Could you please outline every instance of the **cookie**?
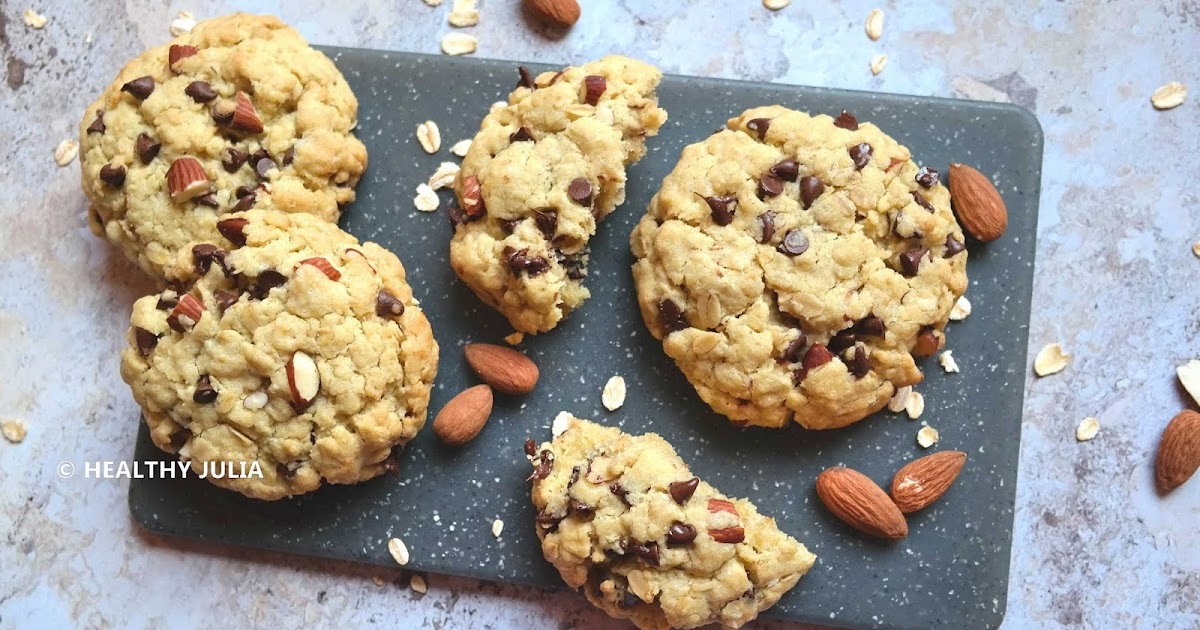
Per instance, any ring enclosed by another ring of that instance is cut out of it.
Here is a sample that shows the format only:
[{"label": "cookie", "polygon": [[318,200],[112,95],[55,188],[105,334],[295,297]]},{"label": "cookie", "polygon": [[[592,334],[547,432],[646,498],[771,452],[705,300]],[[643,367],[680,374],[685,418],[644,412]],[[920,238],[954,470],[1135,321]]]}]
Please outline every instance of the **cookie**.
[{"label": "cookie", "polygon": [[814,116],[774,106],[748,110],[704,141],[686,147],[631,236],[638,301],[644,321],[707,404],[737,423],[780,428],[792,420],[810,429],[837,428],[857,421],[883,407],[896,389],[923,380],[914,358],[932,355],[942,347],[949,311],[967,286],[964,236],[952,213],[949,194],[933,169],[917,167],[908,150],[870,123],[858,123],[851,114]]},{"label": "cookie", "polygon": [[486,116],[463,161],[454,186],[460,206],[450,210],[455,232],[451,245],[451,264],[456,273],[482,300],[504,314],[516,330],[531,334],[550,330],[591,295],[583,283],[590,254],[588,244],[599,222],[625,200],[626,166],[644,156],[646,137],[655,135],[668,116],[656,103],[655,89],[662,77],[658,68],[622,56],[610,56],[591,63],[533,77],[522,66],[518,85],[505,105]]},{"label": "cookie", "polygon": [[237,468],[257,464],[262,476],[209,480],[256,499],[273,500],[312,491],[324,483],[347,484],[370,479],[387,469],[393,450],[409,441],[425,423],[430,390],[437,369],[438,349],[429,324],[405,280],[405,269],[394,255],[372,242],[361,243],[335,226],[312,215],[256,210],[224,216],[217,225],[221,239],[197,243],[181,251],[168,270],[191,288],[144,297],[136,302],[120,367],[158,447],[191,462],[193,470],[228,461]]},{"label": "cookie", "polygon": [[213,226],[225,214],[252,208],[311,214],[336,222],[342,206],[354,200],[354,187],[368,162],[365,147],[351,132],[356,123],[357,102],[343,77],[325,55],[311,48],[297,32],[273,17],[236,14],[203,22],[167,46],[150,49],[125,66],[111,86],[87,109],[80,125],[80,159],[83,189],[90,201],[89,224],[98,235],[104,236],[149,274],[160,279],[178,250],[191,241],[215,238]]},{"label": "cookie", "polygon": [[556,567],[564,580],[613,617],[629,619],[641,629],[692,628],[716,622],[727,628],[741,627],[778,601],[812,566],[816,557],[797,541],[778,529],[773,518],[761,515],[749,500],[730,498],[695,477],[667,442],[654,433],[635,437],[585,420],[574,419],[564,433],[539,447],[529,440],[525,448],[532,461],[532,500],[537,511],[536,528],[545,558]]}]

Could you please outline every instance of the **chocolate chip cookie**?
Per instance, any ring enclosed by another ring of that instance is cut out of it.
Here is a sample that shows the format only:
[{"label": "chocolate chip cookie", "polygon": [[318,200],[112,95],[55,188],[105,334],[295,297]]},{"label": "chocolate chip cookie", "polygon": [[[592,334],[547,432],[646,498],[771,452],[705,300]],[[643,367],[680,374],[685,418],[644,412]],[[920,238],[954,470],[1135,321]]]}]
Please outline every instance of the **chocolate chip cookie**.
[{"label": "chocolate chip cookie", "polygon": [[656,434],[634,436],[584,420],[573,419],[566,431],[539,447],[530,439],[525,448],[532,461],[532,500],[537,510],[536,529],[545,556],[572,588],[580,589],[590,601],[613,617],[629,619],[641,629],[693,628],[714,622],[731,629],[744,625],[778,601],[812,566],[816,558],[806,547],[777,528],[774,519],[759,514],[754,505],[744,499],[731,499],[694,476],[668,443]]},{"label": "chocolate chip cookie", "polygon": [[951,211],[949,194],[935,170],[914,164],[909,151],[870,123],[859,123],[852,114],[814,116],[775,106],[750,109],[702,142],[686,147],[631,237],[639,305],[646,324],[708,405],[737,423],[781,428],[791,419],[810,429],[840,428],[879,410],[899,387],[916,384],[923,378],[914,358],[931,356],[942,347],[949,312],[966,287],[966,255],[962,232]]},{"label": "chocolate chip cookie", "polygon": [[126,65],[111,86],[86,111],[80,126],[80,158],[83,188],[90,201],[89,224],[96,233],[107,238],[148,273],[159,278],[178,250],[192,240],[214,239],[213,227],[222,215],[251,208],[310,213],[335,222],[342,206],[354,200],[354,188],[367,163],[366,147],[350,133],[356,123],[357,101],[340,73],[326,56],[310,47],[297,32],[273,17],[236,14],[203,22],[167,46],[150,49]]},{"label": "chocolate chip cookie", "polygon": [[657,104],[655,90],[662,76],[657,68],[626,57],[610,56],[597,61],[534,77],[520,67],[520,79],[507,104],[488,114],[472,142],[455,183],[459,206],[450,209],[455,232],[451,245],[451,264],[456,273],[481,299],[504,314],[517,331],[535,333],[551,330],[590,295],[583,284],[589,257],[588,241],[596,233],[597,223],[625,200],[626,166],[645,155],[645,137],[655,135],[668,116]]},{"label": "chocolate chip cookie", "polygon": [[261,478],[210,479],[213,483],[259,499],[272,500],[312,491],[324,483],[349,484],[372,478],[385,470],[395,447],[403,446],[424,424],[439,351],[428,322],[406,282],[404,268],[395,256],[372,242],[361,243],[332,224],[311,215],[255,210],[223,216],[216,224],[220,237],[210,242],[197,242],[182,250],[167,270],[182,284],[136,301],[120,370],[142,410],[155,445],[192,462],[193,470],[212,462],[257,463]]}]

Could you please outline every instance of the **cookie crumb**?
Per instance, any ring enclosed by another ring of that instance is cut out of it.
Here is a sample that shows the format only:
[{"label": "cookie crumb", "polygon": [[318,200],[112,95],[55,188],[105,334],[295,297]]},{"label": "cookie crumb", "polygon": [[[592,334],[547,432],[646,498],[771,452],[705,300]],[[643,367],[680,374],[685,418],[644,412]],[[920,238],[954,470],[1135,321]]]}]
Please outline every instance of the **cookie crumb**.
[{"label": "cookie crumb", "polygon": [[410,586],[413,591],[419,594],[423,594],[427,593],[427,585],[425,579],[421,576],[417,574],[413,574],[410,579]]},{"label": "cookie crumb", "polygon": [[870,70],[873,75],[878,75],[883,71],[887,64],[888,58],[886,54],[880,54],[872,58],[870,65]]},{"label": "cookie crumb", "polygon": [[441,41],[441,49],[444,54],[454,56],[464,55],[474,53],[477,48],[478,40],[473,36],[461,33],[449,33],[444,36]]},{"label": "cookie crumb", "polygon": [[437,210],[440,204],[440,200],[434,189],[427,184],[423,183],[418,185],[413,202],[416,209],[422,212],[433,212]]},{"label": "cookie crumb", "polygon": [[791,0],[763,0],[764,7],[773,11],[777,11],[786,7],[790,4]]},{"label": "cookie crumb", "polygon": [[905,386],[896,390],[894,394],[888,403],[888,409],[894,413],[899,413],[906,410],[908,400],[912,391],[912,386]]},{"label": "cookie crumb", "polygon": [[454,0],[451,12],[449,16],[448,21],[451,26],[460,28],[474,26],[479,22],[480,15],[476,7],[476,0]]},{"label": "cookie crumb", "polygon": [[27,434],[27,429],[24,423],[19,420],[4,420],[0,425],[0,433],[2,433],[5,439],[14,444],[22,442],[25,438]]},{"label": "cookie crumb", "polygon": [[1185,101],[1187,94],[1187,87],[1182,83],[1177,81],[1173,81],[1162,86],[1155,90],[1151,97],[1151,101],[1154,108],[1161,111],[1172,109],[1181,105]]},{"label": "cookie crumb", "polygon": [[31,8],[25,10],[23,17],[26,25],[34,29],[39,30],[43,28],[47,24],[48,20],[44,15],[38,13]]},{"label": "cookie crumb", "polygon": [[78,144],[74,141],[70,139],[66,139],[59,143],[54,152],[54,161],[60,166],[66,166],[72,162],[76,157],[78,153]]},{"label": "cookie crumb", "polygon": [[878,40],[882,34],[884,22],[884,12],[877,8],[871,11],[868,16],[865,25],[865,30],[868,37],[873,41]]},{"label": "cookie crumb", "polygon": [[949,319],[955,321],[962,321],[972,313],[972,307],[971,303],[965,295],[959,297],[952,309],[949,316]]},{"label": "cookie crumb", "polygon": [[380,576],[377,575],[372,577],[372,581],[374,582],[376,586],[381,587],[385,584],[385,580]]},{"label": "cookie crumb", "polygon": [[500,519],[495,519],[492,524],[491,529],[493,536],[498,539],[501,535],[504,526],[504,522]]},{"label": "cookie crumb", "polygon": [[1194,242],[1191,247],[1192,251],[1195,256],[1200,257],[1200,240]]},{"label": "cookie crumb", "polygon": [[557,437],[567,430],[570,427],[571,423],[577,419],[573,414],[563,411],[558,413],[552,422],[551,428],[552,436]]},{"label": "cookie crumb", "polygon": [[398,538],[391,538],[388,542],[388,549],[393,558],[399,565],[403,566],[408,563],[410,556],[407,546]]},{"label": "cookie crumb", "polygon": [[1200,360],[1190,360],[1187,364],[1177,367],[1177,375],[1180,382],[1184,388],[1198,405],[1200,402]]},{"label": "cookie crumb", "polygon": [[456,142],[450,149],[451,153],[459,157],[464,157],[468,152],[472,142],[472,140],[469,139]]},{"label": "cookie crumb", "polygon": [[436,123],[432,121],[425,121],[417,126],[416,136],[422,148],[426,153],[433,154],[439,150],[441,142],[440,132]]},{"label": "cookie crumb", "polygon": [[196,21],[192,13],[187,11],[179,11],[176,17],[169,25],[169,31],[172,36],[177,37],[192,31],[196,24]]},{"label": "cookie crumb", "polygon": [[1069,364],[1070,356],[1064,352],[1062,346],[1058,343],[1051,343],[1042,348],[1036,356],[1034,366],[1035,373],[1040,377],[1051,375],[1062,371]]},{"label": "cookie crumb", "polygon": [[939,357],[939,363],[947,373],[957,373],[960,371],[955,359],[952,355],[952,351],[947,350],[941,353]]},{"label": "cookie crumb", "polygon": [[1098,419],[1094,417],[1087,417],[1081,421],[1076,430],[1076,439],[1080,442],[1089,441],[1096,437],[1099,431],[1100,427]]},{"label": "cookie crumb", "polygon": [[915,420],[922,415],[925,407],[924,397],[920,392],[912,391],[907,398],[904,408],[910,418]]},{"label": "cookie crumb", "polygon": [[626,394],[626,383],[622,376],[617,375],[610,378],[604,387],[602,393],[602,402],[606,409],[610,411],[614,411],[622,406],[625,400]]},{"label": "cookie crumb", "polygon": [[939,431],[930,426],[924,426],[917,432],[917,443],[923,448],[928,448],[936,444],[940,439]]},{"label": "cookie crumb", "polygon": [[524,339],[524,333],[520,332],[513,332],[503,338],[504,341],[510,345],[516,346],[522,343]]},{"label": "cookie crumb", "polygon": [[428,180],[429,187],[436,190],[452,185],[460,169],[459,165],[451,162],[442,162]]}]

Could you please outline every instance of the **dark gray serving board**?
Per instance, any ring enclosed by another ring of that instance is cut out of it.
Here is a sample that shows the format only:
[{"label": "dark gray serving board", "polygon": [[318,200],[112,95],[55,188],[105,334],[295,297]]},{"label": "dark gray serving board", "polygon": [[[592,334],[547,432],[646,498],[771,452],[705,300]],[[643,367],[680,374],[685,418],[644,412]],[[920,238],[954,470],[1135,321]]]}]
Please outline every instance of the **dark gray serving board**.
[{"label": "dark gray serving board", "polygon": [[[537,392],[524,398],[501,397],[483,434],[461,450],[444,449],[427,428],[405,449],[398,472],[352,487],[328,487],[306,497],[275,503],[255,502],[196,480],[133,480],[129,500],[134,519],[146,529],[164,535],[393,566],[385,541],[400,536],[412,551],[411,569],[546,586],[562,583],[539,553],[525,479],[530,469],[521,449],[525,438],[547,439],[552,418],[562,409],[637,433],[655,431],[668,438],[696,473],[731,495],[748,497],[820,557],[814,569],[767,616],[849,627],[978,628],[999,626],[1005,610],[1022,408],[1043,137],[1035,117],[1015,106],[670,76],[658,91],[670,119],[642,161],[630,168],[627,203],[599,227],[588,283],[594,297],[552,333],[527,339],[523,347],[542,368]],[[838,431],[737,429],[705,406],[641,323],[632,286],[628,234],[685,144],[701,140],[743,108],[774,103],[816,113],[854,112],[860,120],[874,122],[911,149],[917,160],[946,173],[951,160],[969,163],[994,176],[1011,214],[1007,235],[989,246],[969,243],[971,318],[950,326],[949,343],[963,372],[946,375],[933,359],[925,361],[925,420],[942,432],[941,448],[968,452],[967,467],[943,501],[911,517],[909,538],[885,545],[865,538],[836,521],[818,502],[812,483],[822,468],[851,465],[884,485],[904,462],[924,453],[914,442],[920,423],[886,412]],[[435,413],[457,392],[476,382],[464,363],[460,346],[469,341],[499,341],[512,330],[459,283],[448,266],[449,223],[445,212],[418,214],[411,205],[415,188],[443,161],[457,160],[447,151],[455,141],[471,137],[491,102],[502,99],[517,81],[516,63],[364,50],[327,48],[361,100],[358,134],[370,151],[370,166],[342,223],[346,230],[398,253],[441,345],[441,363],[430,407]],[[610,414],[600,406],[600,389],[613,374],[624,375],[629,391],[624,407]],[[440,124],[443,148],[436,156],[425,155],[413,137],[416,126],[428,118]],[[140,460],[161,459],[142,426],[135,455]],[[495,517],[506,522],[499,542],[489,531]]]}]

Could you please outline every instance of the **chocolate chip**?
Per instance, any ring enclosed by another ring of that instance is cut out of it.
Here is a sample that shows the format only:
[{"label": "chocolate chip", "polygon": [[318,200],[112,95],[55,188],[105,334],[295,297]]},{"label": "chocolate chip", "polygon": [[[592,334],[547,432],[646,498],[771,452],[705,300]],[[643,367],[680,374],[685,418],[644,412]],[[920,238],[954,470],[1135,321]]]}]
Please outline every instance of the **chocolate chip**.
[{"label": "chocolate chip", "polygon": [[845,329],[835,334],[829,341],[826,348],[832,353],[836,355],[849,348],[855,345],[857,341],[857,337],[853,329]]},{"label": "chocolate chip", "polygon": [[285,166],[293,164],[295,153],[295,147],[293,146],[287,150],[283,156],[282,160],[282,164]]},{"label": "chocolate chip", "polygon": [[405,304],[389,292],[385,290],[381,290],[377,296],[376,307],[376,314],[382,317],[397,317],[402,315],[405,311]]},{"label": "chocolate chip", "polygon": [[217,262],[223,269],[226,252],[211,244],[205,243],[195,245],[192,249],[193,259],[195,267],[200,274],[206,274],[210,269],[213,262]]},{"label": "chocolate chip", "polygon": [[516,88],[524,87],[532,90],[536,90],[536,85],[527,67],[523,66],[518,66],[519,79]]},{"label": "chocolate chip", "polygon": [[185,94],[193,99],[196,103],[207,103],[213,100],[218,96],[209,83],[202,81],[193,81],[184,90]]},{"label": "chocolate chip", "polygon": [[816,176],[806,176],[800,179],[800,194],[804,209],[810,208],[813,203],[823,192],[825,188],[823,183]]},{"label": "chocolate chip", "polygon": [[927,189],[934,187],[940,182],[940,173],[936,170],[926,166],[922,166],[918,171],[915,177],[916,182],[921,186]]},{"label": "chocolate chip", "polygon": [[570,512],[578,515],[584,518],[588,518],[594,515],[596,509],[579,500],[571,500],[568,505]]},{"label": "chocolate chip", "polygon": [[221,290],[217,289],[212,293],[222,311],[227,310],[239,301],[241,294],[236,292]]},{"label": "chocolate chip", "polygon": [[769,168],[771,173],[783,180],[790,182],[795,182],[798,176],[799,166],[797,160],[789,158],[781,161]]},{"label": "chocolate chip", "polygon": [[222,157],[222,164],[225,170],[230,173],[234,173],[244,165],[249,157],[247,153],[232,147],[228,147]]},{"label": "chocolate chip", "polygon": [[801,331],[798,337],[789,343],[783,354],[783,359],[788,362],[798,362],[802,359],[804,350],[807,344],[806,335]]},{"label": "chocolate chip", "polygon": [[254,168],[257,175],[263,179],[267,179],[270,172],[278,168],[278,164],[268,157],[264,157],[256,162]]},{"label": "chocolate chip", "polygon": [[178,301],[177,292],[169,289],[161,294],[156,304],[156,308],[159,310],[171,310],[177,305]]},{"label": "chocolate chip", "polygon": [[904,275],[910,277],[917,276],[921,262],[928,252],[927,248],[915,247],[905,252],[900,255],[900,261]]},{"label": "chocolate chip", "polygon": [[517,142],[533,141],[533,138],[530,132],[526,127],[522,126],[516,132],[512,133],[509,137],[510,142],[514,143]]},{"label": "chocolate chip", "polygon": [[242,196],[232,208],[231,212],[243,212],[252,208],[256,201],[256,194],[252,192],[252,193]]},{"label": "chocolate chip", "polygon": [[103,122],[104,110],[97,110],[95,120],[88,126],[86,130],[88,134],[95,133],[104,134],[106,130],[106,124]]},{"label": "chocolate chip", "polygon": [[658,320],[660,325],[665,329],[668,334],[688,327],[688,323],[683,313],[678,305],[673,300],[667,299],[663,299],[658,304]]},{"label": "chocolate chip", "polygon": [[859,335],[873,337],[883,336],[885,332],[885,326],[883,320],[879,317],[871,314],[856,323],[854,329]]},{"label": "chocolate chip", "polygon": [[749,120],[746,124],[747,129],[754,132],[760,141],[764,140],[770,125],[770,119],[762,118]]},{"label": "chocolate chip", "polygon": [[760,199],[764,199],[776,196],[783,192],[784,184],[779,178],[769,173],[762,175],[759,181],[757,192]]},{"label": "chocolate chip", "polygon": [[478,219],[482,217],[482,214],[476,217],[469,216],[459,205],[452,204],[447,207],[448,217],[452,226],[462,225]]},{"label": "chocolate chip", "polygon": [[217,208],[219,205],[218,199],[214,193],[208,193],[196,198],[197,204],[213,208]]},{"label": "chocolate chip", "polygon": [[568,484],[568,488],[573,485],[578,481],[580,474],[580,466],[577,465],[572,468],[572,470]]},{"label": "chocolate chip", "polygon": [[144,358],[148,356],[156,346],[158,342],[158,336],[148,330],[135,326],[134,331],[135,341],[139,354]]},{"label": "chocolate chip", "polygon": [[170,442],[173,452],[177,452],[185,446],[190,441],[193,436],[191,432],[187,429],[182,429],[171,435]]},{"label": "chocolate chip", "polygon": [[246,243],[246,237],[244,231],[248,223],[248,219],[237,217],[223,220],[217,223],[218,232],[237,246],[244,246]]},{"label": "chocolate chip", "polygon": [[549,532],[553,532],[557,529],[562,518],[541,510],[535,519],[538,525]]},{"label": "chocolate chip", "polygon": [[218,395],[217,391],[212,387],[209,375],[201,375],[194,389],[193,398],[194,402],[203,404],[212,403],[217,399]]},{"label": "chocolate chip", "polygon": [[950,258],[964,251],[965,247],[963,243],[953,237],[952,235],[948,235],[945,244],[945,249],[944,258]]},{"label": "chocolate chip", "polygon": [[601,76],[590,75],[584,78],[584,84],[585,92],[584,99],[585,103],[594,106],[598,103],[600,96],[605,92],[607,85],[605,77]]},{"label": "chocolate chip", "polygon": [[557,231],[558,215],[556,211],[552,209],[547,209],[543,210],[533,210],[535,224],[546,238],[549,240],[553,239]]},{"label": "chocolate chip", "polygon": [[834,121],[834,125],[840,128],[852,131],[857,131],[859,124],[855,116],[844,109],[839,116]]},{"label": "chocolate chip", "polygon": [[211,111],[211,116],[216,123],[223,126],[228,125],[232,122],[234,115],[233,109],[225,110],[219,107],[213,107]]},{"label": "chocolate chip", "polygon": [[533,471],[526,481],[535,480],[541,480],[547,478],[552,470],[555,458],[553,453],[548,450],[542,450],[535,460],[535,467]]},{"label": "chocolate chip", "polygon": [[849,363],[848,367],[850,372],[856,379],[860,379],[866,376],[870,370],[870,364],[866,350],[862,345],[855,345],[854,352],[852,358]]},{"label": "chocolate chip", "polygon": [[250,295],[255,299],[265,299],[268,295],[271,289],[279,287],[286,283],[287,279],[283,274],[273,269],[267,269],[259,273],[253,286],[250,290]]},{"label": "chocolate chip", "polygon": [[530,256],[528,248],[524,248],[517,250],[509,246],[505,246],[502,253],[510,270],[516,275],[524,272],[531,276],[537,276],[549,270],[550,264],[548,260],[540,256]]},{"label": "chocolate chip", "polygon": [[123,166],[115,166],[110,163],[101,168],[99,175],[100,179],[113,188],[119,188],[123,186],[126,176],[126,168]]},{"label": "chocolate chip", "polygon": [[239,186],[235,189],[235,198],[240,199],[255,193],[255,186],[248,184],[243,185]]},{"label": "chocolate chip", "polygon": [[919,191],[913,191],[911,194],[914,200],[917,204],[931,213],[935,213],[935,209]]},{"label": "chocolate chip", "polygon": [[626,589],[617,603],[618,607],[624,609],[632,608],[643,603],[641,599],[633,593],[627,589]]},{"label": "chocolate chip", "polygon": [[683,505],[692,497],[698,486],[699,482],[698,478],[694,477],[688,480],[670,483],[668,487],[669,493],[673,500],[679,505]]},{"label": "chocolate chip", "polygon": [[135,143],[135,151],[143,165],[148,164],[159,154],[161,147],[161,143],[157,142],[146,133],[140,133]]},{"label": "chocolate chip", "polygon": [[143,100],[152,94],[155,88],[154,79],[150,76],[143,76],[125,83],[120,90],[126,92],[139,99]]},{"label": "chocolate chip", "polygon": [[566,270],[567,276],[573,280],[580,280],[587,276],[587,264],[590,254],[590,248],[585,246],[582,250],[576,253],[567,255],[559,254],[559,260]]},{"label": "chocolate chip", "polygon": [[534,457],[536,454],[536,442],[531,438],[526,438],[524,445],[524,452],[530,457]]},{"label": "chocolate chip", "polygon": [[717,225],[724,226],[728,225],[732,222],[737,202],[736,196],[712,196],[703,198],[710,208],[712,219]]},{"label": "chocolate chip", "polygon": [[870,161],[874,149],[868,143],[862,143],[849,148],[848,152],[857,170],[861,171]]},{"label": "chocolate chip", "polygon": [[807,251],[809,247],[809,239],[801,229],[796,228],[788,231],[777,249],[781,253],[792,256],[797,256],[801,255]]},{"label": "chocolate chip", "polygon": [[652,566],[658,566],[660,561],[658,544],[655,542],[649,542],[641,544],[634,545],[632,551],[640,558],[648,564]]},{"label": "chocolate chip", "polygon": [[623,504],[630,507],[631,505],[628,499],[628,489],[619,483],[614,483],[609,486],[610,492],[619,498]]},{"label": "chocolate chip", "polygon": [[691,544],[695,539],[697,535],[697,531],[694,526],[676,520],[669,528],[667,534],[667,538],[668,546],[681,546]]},{"label": "chocolate chip", "polygon": [[768,211],[758,216],[758,219],[761,230],[760,243],[768,243],[773,237],[775,233],[775,220],[776,214],[772,211]]},{"label": "chocolate chip", "polygon": [[251,164],[256,164],[261,160],[270,158],[269,154],[265,148],[260,147],[250,156],[250,160]]},{"label": "chocolate chip", "polygon": [[592,185],[586,178],[580,177],[572,180],[568,187],[568,195],[574,202],[585,206],[590,204],[592,193]]}]

